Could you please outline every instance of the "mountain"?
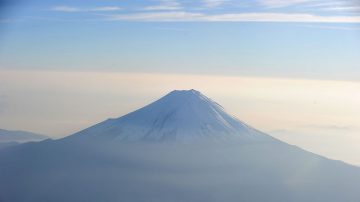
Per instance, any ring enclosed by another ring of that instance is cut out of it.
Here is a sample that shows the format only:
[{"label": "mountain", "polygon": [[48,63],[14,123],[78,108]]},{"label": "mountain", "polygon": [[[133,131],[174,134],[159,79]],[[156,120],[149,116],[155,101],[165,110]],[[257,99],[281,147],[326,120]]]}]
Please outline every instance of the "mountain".
[{"label": "mountain", "polygon": [[212,202],[224,201],[229,202],[249,201],[254,202],[360,202],[360,168],[337,161],[331,160],[277,140],[249,126],[229,115],[217,104],[197,91],[174,91],[154,103],[122,117],[108,120],[62,139],[27,143],[0,149],[0,202],[72,202],[85,201],[90,202],[107,201],[111,202],[122,201],[147,202],[197,202],[201,201]]},{"label": "mountain", "polygon": [[153,141],[157,142],[162,141],[171,141],[184,142],[198,140],[222,140],[232,138],[240,138],[246,141],[270,141],[272,138],[240,121],[225,112],[221,106],[196,90],[175,90],[158,100],[140,109],[119,118],[114,119],[110,119],[74,134],[71,138],[77,138],[81,140],[92,138],[110,139],[116,141]]},{"label": "mountain", "polygon": [[39,141],[44,140],[49,138],[47,136],[34,133],[25,131],[12,131],[8,130],[0,129],[0,143],[5,143],[14,142],[21,143],[35,141]]}]

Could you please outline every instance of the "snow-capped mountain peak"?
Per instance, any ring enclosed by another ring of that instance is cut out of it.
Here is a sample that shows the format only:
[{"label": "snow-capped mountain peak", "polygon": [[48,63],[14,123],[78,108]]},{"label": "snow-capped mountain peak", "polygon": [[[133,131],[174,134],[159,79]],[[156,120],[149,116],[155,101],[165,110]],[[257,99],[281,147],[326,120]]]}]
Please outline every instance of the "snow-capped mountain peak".
[{"label": "snow-capped mountain peak", "polygon": [[73,136],[78,138],[85,137],[95,137],[108,138],[121,141],[168,141],[170,140],[183,141],[205,139],[226,139],[232,137],[237,137],[249,140],[259,140],[268,139],[266,135],[252,128],[225,112],[223,108],[218,104],[198,91],[192,89],[190,90],[174,90],[160,99],[144,107],[119,118],[107,120],[75,134]]}]

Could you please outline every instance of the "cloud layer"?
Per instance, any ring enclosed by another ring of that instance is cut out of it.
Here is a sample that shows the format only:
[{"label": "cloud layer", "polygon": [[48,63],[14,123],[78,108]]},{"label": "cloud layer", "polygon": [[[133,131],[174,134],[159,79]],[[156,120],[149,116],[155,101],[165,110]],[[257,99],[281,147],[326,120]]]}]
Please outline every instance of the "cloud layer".
[{"label": "cloud layer", "polygon": [[188,1],[178,0],[158,0],[156,1],[147,1],[143,4],[137,5],[130,8],[123,5],[106,5],[101,7],[83,8],[63,5],[51,7],[51,10],[59,12],[71,13],[82,12],[87,12],[91,13],[112,11],[112,13],[107,15],[97,15],[102,20],[127,21],[162,22],[294,22],[317,23],[360,23],[360,16],[354,11],[359,11],[360,7],[347,1],[300,0],[254,0],[246,3],[233,0],[203,0],[196,2],[189,3]]},{"label": "cloud layer", "polygon": [[122,10],[122,8],[117,6],[107,6],[99,7],[87,8],[83,8],[68,6],[55,6],[50,10],[61,12],[89,12],[106,11],[117,11]]},{"label": "cloud layer", "polygon": [[154,11],[165,10],[179,10],[183,9],[183,8],[179,2],[175,0],[161,0],[158,5],[153,5],[144,7],[142,10]]},{"label": "cloud layer", "polygon": [[176,21],[181,22],[217,22],[296,22],[319,23],[360,23],[360,16],[324,16],[316,15],[305,13],[232,13],[209,15],[209,14],[189,12],[181,12],[144,12],[128,14],[123,14],[108,16],[109,20],[132,21],[138,21],[161,22],[172,22]]}]

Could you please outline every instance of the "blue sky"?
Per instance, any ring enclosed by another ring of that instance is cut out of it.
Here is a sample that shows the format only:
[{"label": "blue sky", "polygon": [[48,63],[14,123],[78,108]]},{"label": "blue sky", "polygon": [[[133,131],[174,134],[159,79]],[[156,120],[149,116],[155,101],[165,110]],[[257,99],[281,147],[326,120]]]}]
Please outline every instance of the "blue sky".
[{"label": "blue sky", "polygon": [[1,16],[0,61],[0,69],[53,70],[96,70],[129,72],[145,72],[236,75],[288,77],[353,80],[360,78],[360,56],[360,17],[358,13],[360,6],[351,1],[295,0],[290,1],[280,0],[262,0],[246,1],[224,0],[201,0],[197,1],[179,0],[157,0],[145,1],[109,0],[71,1],[31,0],[10,4],[3,4],[2,9],[5,14]]},{"label": "blue sky", "polygon": [[220,103],[232,114],[255,127],[283,140],[326,156],[360,165],[359,131],[360,101],[360,5],[354,1],[308,0],[260,0],[246,1],[224,0],[155,0],[141,1],[119,0],[18,0],[0,0],[0,128],[32,131],[56,137],[66,136],[110,117],[118,117],[145,105],[174,89],[197,89]]}]

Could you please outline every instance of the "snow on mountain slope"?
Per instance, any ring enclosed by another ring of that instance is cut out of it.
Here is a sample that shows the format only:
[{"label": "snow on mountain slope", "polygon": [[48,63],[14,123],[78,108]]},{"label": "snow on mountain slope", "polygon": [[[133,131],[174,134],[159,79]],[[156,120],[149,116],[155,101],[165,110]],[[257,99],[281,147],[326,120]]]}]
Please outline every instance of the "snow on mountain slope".
[{"label": "snow on mountain slope", "polygon": [[[88,202],[111,201],[162,202],[197,202],[201,201],[212,202],[224,201],[229,202],[249,201],[254,202],[360,202],[360,169],[338,161],[330,160],[272,138],[248,126],[229,115],[217,104],[197,91],[174,91],[157,101],[143,108],[122,117],[103,122],[63,139],[21,144],[0,149],[0,202],[40,202],[44,201],[59,202],[75,202],[84,201]],[[182,141],[198,139],[225,139],[232,141],[197,141],[192,144],[171,144],[169,140]],[[156,143],[148,144],[148,140]],[[130,143],[126,141],[134,141],[137,143]]]},{"label": "snow on mountain slope", "polygon": [[204,139],[227,139],[232,137],[236,137],[248,140],[270,140],[270,137],[254,129],[225,112],[221,106],[196,90],[175,90],[158,100],[138,110],[116,119],[110,119],[74,134],[72,138],[82,138],[97,137],[108,138],[123,141],[186,141]]}]

